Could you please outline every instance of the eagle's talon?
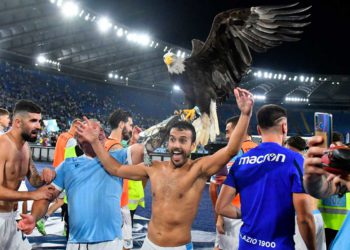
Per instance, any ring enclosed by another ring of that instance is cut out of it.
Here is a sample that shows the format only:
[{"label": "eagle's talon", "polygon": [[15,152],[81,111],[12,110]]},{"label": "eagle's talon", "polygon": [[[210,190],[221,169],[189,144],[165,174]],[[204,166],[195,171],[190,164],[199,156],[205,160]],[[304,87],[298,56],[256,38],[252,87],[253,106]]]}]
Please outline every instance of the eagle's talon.
[{"label": "eagle's talon", "polygon": [[182,114],[186,117],[184,119],[187,121],[193,121],[196,116],[196,110],[194,109],[186,109],[182,110]]}]

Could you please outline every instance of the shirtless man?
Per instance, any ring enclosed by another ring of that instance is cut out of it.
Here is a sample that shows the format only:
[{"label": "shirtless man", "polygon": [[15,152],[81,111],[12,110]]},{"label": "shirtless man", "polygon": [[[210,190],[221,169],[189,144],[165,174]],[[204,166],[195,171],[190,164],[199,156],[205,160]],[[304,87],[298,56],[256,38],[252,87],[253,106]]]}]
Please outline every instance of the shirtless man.
[{"label": "shirtless man", "polygon": [[241,111],[241,115],[238,123],[230,138],[228,145],[224,148],[218,151],[213,155],[194,160],[189,159],[190,152],[194,150],[196,134],[194,128],[190,123],[184,122],[179,122],[171,128],[169,134],[168,149],[171,155],[171,160],[163,162],[157,161],[150,168],[142,164],[129,167],[120,164],[112,158],[109,155],[98,141],[98,128],[95,128],[91,123],[81,124],[78,129],[78,133],[92,143],[94,150],[107,171],[113,175],[135,180],[140,180],[143,178],[149,178],[151,183],[153,201],[152,204],[152,215],[148,230],[148,235],[143,245],[143,249],[149,250],[164,247],[167,249],[193,249],[191,241],[191,226],[197,212],[202,192],[209,177],[217,172],[239,151],[250,120],[253,104],[252,95],[246,90],[237,88],[234,91],[238,107]]},{"label": "shirtless man", "polygon": [[19,201],[47,199],[51,199],[53,194],[52,190],[45,186],[32,192],[19,192],[18,189],[22,180],[27,177],[30,183],[35,187],[39,187],[46,183],[50,183],[55,176],[55,172],[49,169],[44,169],[41,177],[34,165],[31,155],[31,151],[27,141],[32,142],[36,141],[38,133],[40,129],[41,113],[41,109],[31,101],[22,100],[17,102],[13,114],[12,129],[0,137],[0,232],[1,238],[0,245],[0,249],[31,249],[29,242],[23,238],[21,233],[17,231],[15,218],[14,205]]}]

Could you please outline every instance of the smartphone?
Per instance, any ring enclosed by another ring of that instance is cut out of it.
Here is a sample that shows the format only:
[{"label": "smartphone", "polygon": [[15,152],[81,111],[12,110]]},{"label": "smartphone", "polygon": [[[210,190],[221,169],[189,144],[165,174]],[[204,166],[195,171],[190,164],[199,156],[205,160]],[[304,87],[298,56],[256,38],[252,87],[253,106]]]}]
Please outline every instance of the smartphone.
[{"label": "smartphone", "polygon": [[328,113],[315,112],[314,117],[314,121],[315,135],[320,136],[322,136],[324,139],[322,147],[327,148],[331,145],[332,141],[333,123],[332,114]]}]

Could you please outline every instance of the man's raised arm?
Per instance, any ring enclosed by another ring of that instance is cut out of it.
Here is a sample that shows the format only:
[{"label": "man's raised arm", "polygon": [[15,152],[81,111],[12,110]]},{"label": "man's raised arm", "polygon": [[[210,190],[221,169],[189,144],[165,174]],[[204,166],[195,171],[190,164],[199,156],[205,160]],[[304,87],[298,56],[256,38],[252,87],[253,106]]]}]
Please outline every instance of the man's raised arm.
[{"label": "man's raised arm", "polygon": [[227,146],[218,151],[214,154],[210,156],[204,157],[201,159],[202,171],[205,175],[210,176],[214,174],[220,170],[231,158],[239,152],[249,125],[250,120],[252,113],[253,106],[254,102],[252,94],[248,91],[244,89],[236,88],[234,91],[238,108],[240,109],[241,113],[239,120],[233,132],[232,132]]}]

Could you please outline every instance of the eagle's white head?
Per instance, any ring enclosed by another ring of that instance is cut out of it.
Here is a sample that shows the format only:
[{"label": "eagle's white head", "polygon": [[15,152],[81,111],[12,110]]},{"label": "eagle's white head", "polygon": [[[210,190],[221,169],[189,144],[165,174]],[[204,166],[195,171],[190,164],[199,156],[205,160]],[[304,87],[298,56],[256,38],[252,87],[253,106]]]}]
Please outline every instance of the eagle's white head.
[{"label": "eagle's white head", "polygon": [[169,73],[174,74],[180,74],[184,72],[185,70],[184,58],[180,57],[179,57],[170,51],[163,56],[163,58],[164,62],[167,66]]}]

